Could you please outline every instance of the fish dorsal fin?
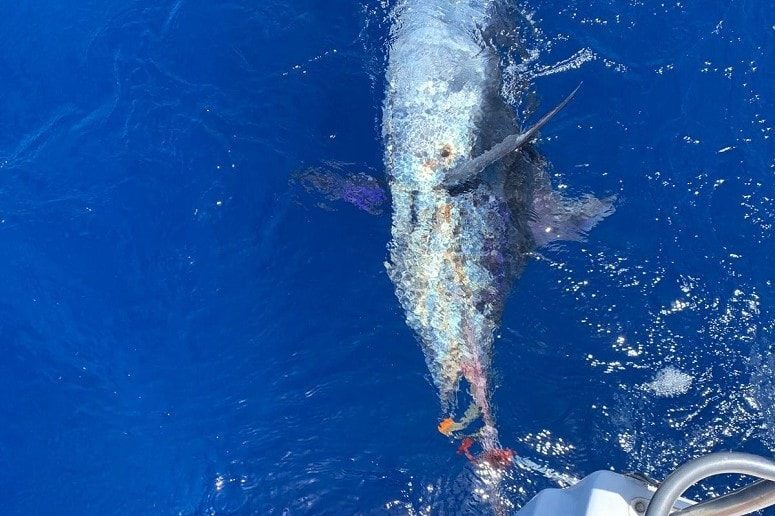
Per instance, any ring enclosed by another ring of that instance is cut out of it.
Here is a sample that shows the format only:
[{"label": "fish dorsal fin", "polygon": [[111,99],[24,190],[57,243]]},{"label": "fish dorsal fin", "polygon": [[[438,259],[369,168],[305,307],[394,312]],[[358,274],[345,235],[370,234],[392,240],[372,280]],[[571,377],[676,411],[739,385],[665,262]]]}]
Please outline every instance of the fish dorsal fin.
[{"label": "fish dorsal fin", "polygon": [[478,156],[458,165],[447,172],[443,181],[443,185],[448,188],[457,186],[471,179],[491,164],[499,160],[508,154],[517,150],[522,146],[532,140],[540,129],[544,126],[560,111],[568,104],[581,86],[580,83],[567,97],[526,131],[522,133],[509,135],[500,142]]}]

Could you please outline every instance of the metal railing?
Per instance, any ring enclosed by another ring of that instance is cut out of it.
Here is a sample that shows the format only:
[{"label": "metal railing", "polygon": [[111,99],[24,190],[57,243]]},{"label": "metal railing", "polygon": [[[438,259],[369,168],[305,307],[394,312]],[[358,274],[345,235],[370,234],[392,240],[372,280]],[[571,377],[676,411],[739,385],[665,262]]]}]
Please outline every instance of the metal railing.
[{"label": "metal railing", "polygon": [[[775,504],[775,463],[771,460],[751,454],[731,452],[722,452],[708,455],[691,461],[681,466],[666,478],[654,494],[646,512],[646,516],[735,516],[748,514]],[[676,501],[689,487],[702,480],[720,474],[738,474],[757,477],[760,481],[725,496],[702,502],[681,511],[671,512]]]}]

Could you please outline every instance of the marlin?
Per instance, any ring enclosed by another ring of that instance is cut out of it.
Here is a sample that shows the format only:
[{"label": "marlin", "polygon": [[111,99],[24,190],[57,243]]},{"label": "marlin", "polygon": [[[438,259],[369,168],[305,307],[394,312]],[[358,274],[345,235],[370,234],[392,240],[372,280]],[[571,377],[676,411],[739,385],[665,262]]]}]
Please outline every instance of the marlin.
[{"label": "marlin", "polygon": [[[503,99],[500,61],[496,48],[483,37],[495,16],[495,2],[487,0],[403,0],[395,9],[387,71],[387,86],[383,114],[384,156],[392,201],[392,235],[386,267],[407,322],[419,339],[445,415],[438,429],[448,436],[459,432],[480,416],[483,426],[476,435],[486,453],[500,450],[490,399],[492,386],[489,376],[493,345],[508,295],[532,251],[555,240],[579,240],[597,223],[614,211],[614,198],[599,199],[588,195],[576,200],[567,198],[551,188],[546,162],[531,143],[541,128],[570,101],[578,88],[531,127],[521,131],[514,109]],[[452,414],[462,379],[467,382],[472,402],[461,421],[455,421]],[[470,440],[460,449],[468,455]]]},{"label": "marlin", "polygon": [[[473,460],[469,448],[478,440],[486,457],[500,463],[510,460],[510,451],[501,449],[490,400],[493,386],[490,377],[493,346],[508,294],[533,251],[554,241],[582,239],[591,228],[614,211],[615,197],[597,198],[589,194],[573,200],[551,188],[547,162],[533,144],[539,130],[569,102],[579,87],[534,124],[522,130],[514,110],[501,95],[502,79],[499,53],[485,35],[495,22],[497,5],[494,0],[400,0],[393,13],[383,112],[384,159],[392,203],[392,227],[386,268],[409,325],[416,334],[440,399],[443,418],[437,429],[446,436],[463,438],[459,451]],[[373,191],[374,183],[361,174],[347,176],[325,173],[316,167],[300,178],[305,188],[323,193],[327,200],[342,199],[372,213],[380,213],[383,196]],[[471,401],[461,418],[454,419],[461,383],[467,383]],[[474,434],[463,434],[474,421],[482,423]]]}]

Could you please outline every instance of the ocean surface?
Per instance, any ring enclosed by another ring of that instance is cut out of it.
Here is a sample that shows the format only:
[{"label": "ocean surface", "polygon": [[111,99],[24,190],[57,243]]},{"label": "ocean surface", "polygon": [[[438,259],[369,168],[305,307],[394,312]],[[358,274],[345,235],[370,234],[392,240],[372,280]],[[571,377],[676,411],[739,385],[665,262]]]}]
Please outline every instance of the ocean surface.
[{"label": "ocean surface", "polygon": [[[384,268],[390,232],[389,206],[380,216],[299,188],[293,175],[310,167],[384,178],[380,122],[393,2],[140,0],[0,2],[0,470],[0,506],[3,514],[419,514],[487,511],[471,466],[435,428],[442,415],[419,345],[407,326]],[[538,147],[553,165],[553,181],[569,194],[618,194],[617,211],[591,233],[587,241],[543,248],[529,264],[508,301],[493,360],[494,405],[502,442],[536,467],[512,467],[503,483],[502,496],[518,508],[539,490],[600,469],[637,470],[660,479],[687,459],[718,449],[775,454],[775,229],[775,3],[758,0],[689,2],[532,0],[519,6],[520,36],[502,50],[506,80],[503,89],[526,124],[584,81],[576,99],[543,131]],[[720,493],[740,483],[726,476],[691,492],[698,497]]]}]

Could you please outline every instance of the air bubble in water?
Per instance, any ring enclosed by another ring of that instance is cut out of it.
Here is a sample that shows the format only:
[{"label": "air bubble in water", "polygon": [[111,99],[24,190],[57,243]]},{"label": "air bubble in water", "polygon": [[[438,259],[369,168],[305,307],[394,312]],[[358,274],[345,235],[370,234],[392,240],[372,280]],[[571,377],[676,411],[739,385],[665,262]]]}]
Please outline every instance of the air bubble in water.
[{"label": "air bubble in water", "polygon": [[691,375],[687,374],[672,366],[668,366],[658,372],[653,380],[642,387],[660,397],[672,397],[684,394],[688,391],[691,386],[693,379]]}]

